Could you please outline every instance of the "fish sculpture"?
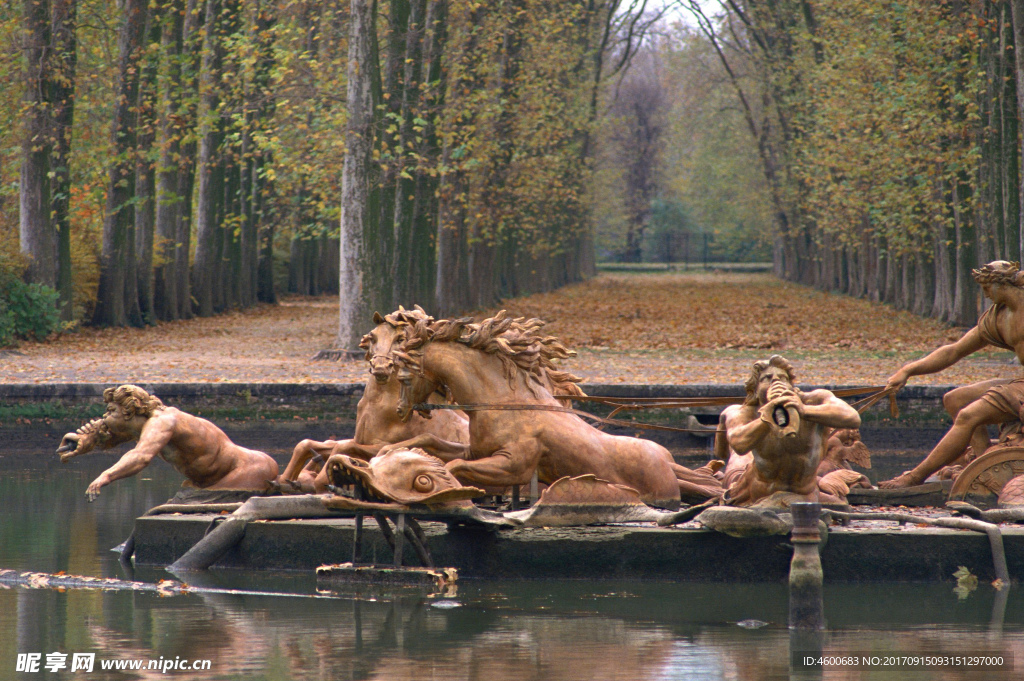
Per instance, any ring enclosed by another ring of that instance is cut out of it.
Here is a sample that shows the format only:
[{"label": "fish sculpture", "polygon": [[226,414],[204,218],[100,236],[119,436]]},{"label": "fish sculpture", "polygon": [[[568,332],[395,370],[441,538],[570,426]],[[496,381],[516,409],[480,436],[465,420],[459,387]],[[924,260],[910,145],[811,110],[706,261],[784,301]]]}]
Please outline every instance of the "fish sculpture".
[{"label": "fish sculpture", "polygon": [[545,489],[537,503],[528,509],[501,514],[478,508],[470,501],[485,494],[483,489],[463,486],[446,468],[441,460],[417,448],[390,451],[366,461],[343,455],[332,456],[327,463],[328,476],[335,488],[357,482],[364,499],[341,495],[326,498],[323,505],[336,510],[397,512],[418,510],[421,518],[425,512],[449,519],[462,519],[502,526],[563,526],[631,522],[656,522],[662,525],[676,524],[693,517],[709,504],[674,512],[660,511],[644,504],[638,491],[630,487],[602,480],[593,475],[561,478]]}]

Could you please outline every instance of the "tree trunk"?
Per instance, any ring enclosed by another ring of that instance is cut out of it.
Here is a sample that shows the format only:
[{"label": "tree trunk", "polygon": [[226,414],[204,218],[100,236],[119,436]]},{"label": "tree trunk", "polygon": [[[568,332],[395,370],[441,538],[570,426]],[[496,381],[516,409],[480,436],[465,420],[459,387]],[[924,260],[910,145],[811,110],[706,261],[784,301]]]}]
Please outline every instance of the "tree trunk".
[{"label": "tree trunk", "polygon": [[50,79],[50,100],[52,107],[53,143],[51,194],[53,221],[57,239],[57,279],[56,283],[62,320],[69,321],[73,318],[73,284],[71,255],[70,198],[71,186],[69,169],[74,115],[74,92],[77,62],[77,0],[52,0],[52,31],[54,67]]},{"label": "tree trunk", "polygon": [[154,251],[156,266],[154,276],[154,315],[161,320],[173,320],[179,317],[177,270],[178,235],[183,202],[192,200],[178,194],[183,171],[180,157],[182,153],[183,119],[181,115],[182,95],[188,84],[183,75],[181,60],[184,50],[185,14],[187,10],[185,0],[166,0],[160,20],[162,49],[167,61],[163,114],[161,121],[161,150],[157,184],[157,199],[155,207],[155,225],[156,233]]},{"label": "tree trunk", "polygon": [[[1013,36],[1015,64],[1015,78],[1017,98],[1016,121],[1018,131],[1024,126],[1024,99],[1021,95],[1024,91],[1024,0],[1010,0],[1012,14]],[[1024,207],[1024,173],[1018,173],[1017,200],[1018,207]],[[1018,214],[1017,230],[1020,236],[1018,251],[1024,255],[1024,229],[1020,225],[1020,220],[1024,215],[1024,210],[1020,210]],[[1019,152],[1020,147],[1018,142],[1017,148]]]},{"label": "tree trunk", "polygon": [[188,0],[183,36],[182,82],[186,93],[195,94],[186,98],[182,110],[182,131],[188,135],[181,145],[181,166],[177,194],[181,199],[175,255],[175,269],[177,284],[178,317],[184,319],[192,318],[193,314],[190,265],[191,235],[195,219],[193,207],[193,196],[195,187],[197,144],[195,137],[198,120],[198,96],[201,67],[202,44],[204,39],[205,11],[204,0]]},{"label": "tree trunk", "polygon": [[224,192],[224,170],[221,160],[223,137],[223,125],[218,112],[220,101],[220,83],[224,52],[223,23],[221,15],[222,0],[207,0],[205,25],[207,29],[202,51],[203,108],[205,121],[201,133],[198,167],[199,181],[195,261],[192,270],[192,294],[196,301],[196,313],[202,317],[214,315],[216,295],[221,289],[215,285],[222,281],[221,257],[223,248],[222,234],[219,219],[222,215]]},{"label": "tree trunk", "polygon": [[141,48],[145,27],[148,2],[144,0],[125,0],[124,20],[119,33],[119,72],[117,98],[115,102],[112,141],[114,160],[110,167],[103,235],[103,243],[98,294],[92,323],[101,326],[125,326],[128,322],[128,307],[125,298],[125,282],[128,269],[127,255],[134,249],[127,239],[134,226],[134,212],[132,201],[134,197],[136,130],[132,109],[137,97]]},{"label": "tree trunk", "polygon": [[[157,102],[157,74],[159,63],[159,54],[149,49],[145,54],[145,60],[141,76],[137,108],[138,122],[138,156],[136,170],[135,233],[135,245],[138,267],[138,304],[143,323],[152,324],[156,321],[154,306],[154,271],[153,273],[156,188],[156,164],[153,147],[158,123],[156,112]],[[159,45],[161,30],[158,18],[152,15],[149,19],[149,33],[147,45]]]},{"label": "tree trunk", "polygon": [[977,266],[977,229],[973,223],[971,211],[963,209],[967,206],[970,191],[967,180],[962,176],[955,179],[952,197],[956,240],[954,293],[952,315],[950,321],[960,326],[972,326],[976,323],[978,315],[978,306],[977,302],[978,290],[970,271]]},{"label": "tree trunk", "polygon": [[371,0],[351,0],[350,7],[347,83],[347,109],[348,117],[345,134],[346,148],[342,174],[339,286],[340,291],[338,344],[342,349],[355,350],[372,316],[379,292],[375,289],[384,285],[373,273],[385,271],[378,266],[388,262],[380,255],[377,180],[372,152],[374,140],[376,95],[380,92],[378,57],[375,47],[376,17],[376,3]]},{"label": "tree trunk", "polygon": [[50,217],[51,204],[49,175],[52,143],[49,125],[50,115],[48,102],[50,73],[48,53],[51,47],[51,21],[49,0],[24,0],[24,20],[25,92],[24,136],[22,140],[22,158],[19,188],[20,199],[19,230],[21,252],[28,257],[27,281],[54,287],[57,282],[57,241]]}]

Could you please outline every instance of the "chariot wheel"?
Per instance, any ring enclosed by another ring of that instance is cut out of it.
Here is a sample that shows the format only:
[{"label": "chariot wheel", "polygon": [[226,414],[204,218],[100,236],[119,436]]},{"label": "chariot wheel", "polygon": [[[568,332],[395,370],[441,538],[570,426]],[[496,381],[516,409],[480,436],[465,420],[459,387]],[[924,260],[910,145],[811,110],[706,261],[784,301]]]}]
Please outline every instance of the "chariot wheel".
[{"label": "chariot wheel", "polygon": [[954,482],[949,494],[949,501],[964,501],[989,507],[996,507],[999,495],[1006,483],[1015,477],[1024,474],[1024,446],[998,446],[988,450],[975,460],[966,466]]}]

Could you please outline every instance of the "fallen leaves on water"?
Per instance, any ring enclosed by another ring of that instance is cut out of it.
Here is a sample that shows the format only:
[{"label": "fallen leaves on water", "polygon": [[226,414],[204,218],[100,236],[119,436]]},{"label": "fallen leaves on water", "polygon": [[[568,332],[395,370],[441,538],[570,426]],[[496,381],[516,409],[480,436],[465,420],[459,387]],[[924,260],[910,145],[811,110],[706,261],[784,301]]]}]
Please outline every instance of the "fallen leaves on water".
[{"label": "fallen leaves on water", "polygon": [[966,566],[959,566],[953,575],[957,580],[957,585],[953,590],[956,594],[959,600],[963,600],[967,598],[969,594],[977,589],[978,585],[978,578],[970,572]]}]

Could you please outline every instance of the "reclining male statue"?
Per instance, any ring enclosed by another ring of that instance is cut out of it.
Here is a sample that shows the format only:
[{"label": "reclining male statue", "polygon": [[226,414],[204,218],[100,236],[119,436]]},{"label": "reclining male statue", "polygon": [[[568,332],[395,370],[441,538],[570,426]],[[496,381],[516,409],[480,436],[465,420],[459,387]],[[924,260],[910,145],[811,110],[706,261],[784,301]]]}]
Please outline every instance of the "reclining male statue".
[{"label": "reclining male statue", "polygon": [[[973,276],[993,305],[980,316],[978,324],[956,342],[942,346],[921,359],[906,364],[889,378],[887,387],[896,390],[903,387],[910,377],[937,373],[984,347],[991,346],[1014,351],[1019,361],[1024,365],[1024,275],[1017,262],[995,261],[973,271]],[[961,457],[969,443],[977,457],[989,446],[987,426],[1018,420],[1024,403],[1024,377],[988,380],[955,389],[944,396],[944,404],[955,423],[924,460],[913,469],[879,485],[883,488],[898,488],[919,485],[932,474]]]},{"label": "reclining male statue", "polygon": [[133,384],[104,390],[103,397],[108,406],[106,415],[90,422],[74,433],[68,433],[62,438],[58,452],[63,463],[98,446],[107,449],[122,443],[138,440],[138,444],[120,458],[118,462],[99,475],[87,488],[86,495],[91,502],[100,494],[100,489],[114,481],[132,476],[140,472],[158,455],[188,479],[185,485],[208,490],[265,490],[278,474],[278,466],[275,460],[265,453],[240,447],[232,442],[225,433],[211,422],[165,405],[156,397]]}]

